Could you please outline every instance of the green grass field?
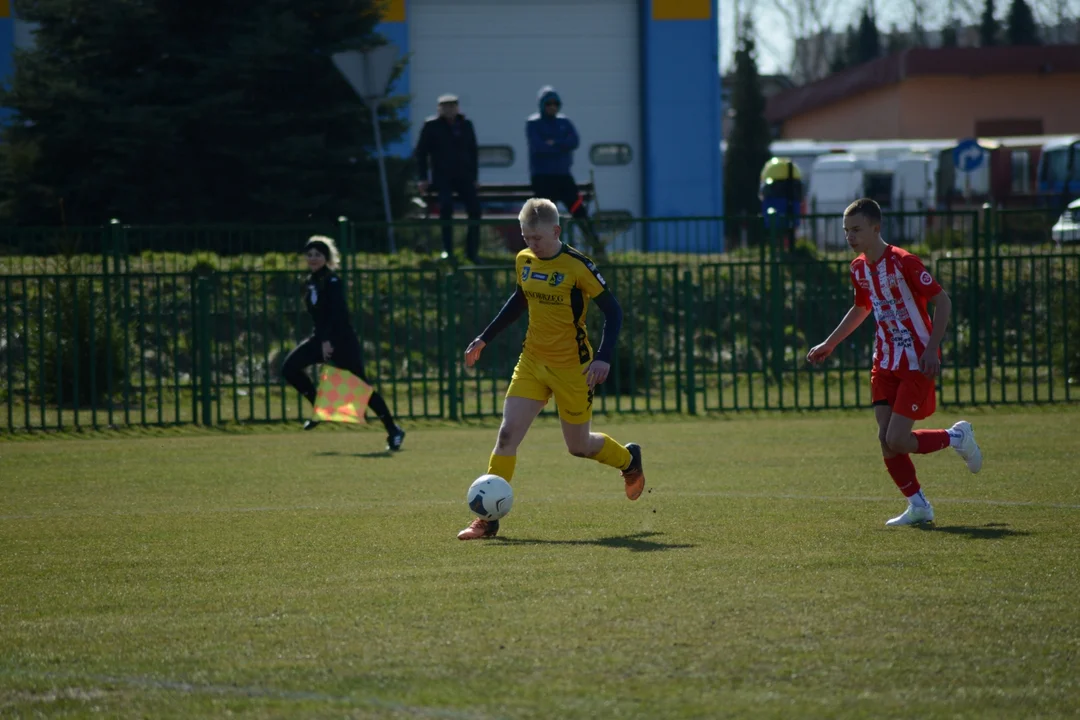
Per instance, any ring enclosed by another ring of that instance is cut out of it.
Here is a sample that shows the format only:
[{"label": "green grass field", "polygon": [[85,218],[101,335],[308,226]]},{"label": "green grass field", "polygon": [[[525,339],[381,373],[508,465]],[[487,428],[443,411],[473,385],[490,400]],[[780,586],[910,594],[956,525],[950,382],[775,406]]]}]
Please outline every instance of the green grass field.
[{"label": "green grass field", "polygon": [[[470,520],[464,489],[485,470],[495,426],[413,426],[402,454],[386,456],[379,430],[134,431],[84,438],[73,434],[0,444],[0,716],[469,718],[964,717],[1076,717],[1080,704],[1080,408],[1033,410],[972,410],[969,414],[987,458],[983,473],[972,477],[952,450],[915,460],[938,517],[934,529],[886,529],[882,523],[905,506],[882,466],[870,413],[751,414],[707,420],[637,418],[597,423],[621,442],[642,442],[650,491],[637,502],[626,501],[617,471],[567,455],[554,422],[539,422],[519,454],[514,508],[497,540],[461,543],[454,536]],[[946,408],[941,422],[960,417]]]}]

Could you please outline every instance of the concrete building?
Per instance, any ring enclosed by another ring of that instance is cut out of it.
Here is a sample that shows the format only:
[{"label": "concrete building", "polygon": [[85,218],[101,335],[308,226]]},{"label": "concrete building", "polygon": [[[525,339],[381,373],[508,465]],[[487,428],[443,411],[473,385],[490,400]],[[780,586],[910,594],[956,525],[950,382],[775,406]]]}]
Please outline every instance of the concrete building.
[{"label": "concrete building", "polygon": [[[415,143],[423,119],[435,113],[436,98],[445,92],[459,95],[461,111],[473,121],[481,148],[481,183],[528,182],[528,152],[525,135],[525,117],[537,111],[537,92],[543,85],[554,85],[563,100],[563,112],[574,122],[581,138],[572,169],[579,182],[595,177],[600,211],[656,217],[722,214],[721,112],[717,0],[391,0],[381,31],[410,57],[409,67],[394,92],[410,95],[411,143]],[[410,148],[398,147],[393,150],[405,155]]]}]

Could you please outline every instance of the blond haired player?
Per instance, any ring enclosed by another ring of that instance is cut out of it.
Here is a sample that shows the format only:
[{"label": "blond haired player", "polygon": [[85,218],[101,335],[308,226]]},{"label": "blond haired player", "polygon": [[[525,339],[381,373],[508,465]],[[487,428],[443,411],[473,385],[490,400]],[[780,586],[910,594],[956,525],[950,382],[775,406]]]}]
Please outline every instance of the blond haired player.
[{"label": "blond haired player", "polygon": [[[854,289],[854,304],[828,339],[810,350],[806,359],[812,363],[820,363],[873,312],[877,325],[871,381],[872,402],[879,430],[879,440],[888,473],[909,503],[904,513],[885,522],[889,527],[933,522],[934,511],[922,492],[910,454],[926,454],[953,447],[974,474],[982,468],[982,455],[969,422],[960,420],[949,429],[912,430],[915,422],[929,417],[935,410],[935,376],[940,368],[939,350],[951,312],[951,300],[916,255],[887,244],[880,235],[882,217],[879,205],[865,197],[852,203],[844,212],[844,231],[849,246],[859,255],[850,265],[850,279]],[[927,301],[936,304],[932,323],[927,311]]]},{"label": "blond haired player", "polygon": [[[516,257],[517,288],[493,321],[465,350],[466,367],[475,365],[485,345],[528,310],[529,318],[524,346],[505,397],[502,422],[486,472],[511,480],[515,470],[517,449],[533,421],[553,395],[558,406],[565,443],[571,455],[590,458],[621,471],[628,499],[637,500],[645,486],[640,447],[636,444],[621,445],[605,434],[591,432],[593,389],[607,378],[622,318],[621,309],[592,260],[561,241],[558,210],[550,200],[533,198],[525,203],[518,217],[526,247]],[[590,301],[595,302],[605,316],[604,333],[595,357],[587,336],[585,319]],[[477,518],[457,536],[461,540],[495,537],[500,523]]]}]

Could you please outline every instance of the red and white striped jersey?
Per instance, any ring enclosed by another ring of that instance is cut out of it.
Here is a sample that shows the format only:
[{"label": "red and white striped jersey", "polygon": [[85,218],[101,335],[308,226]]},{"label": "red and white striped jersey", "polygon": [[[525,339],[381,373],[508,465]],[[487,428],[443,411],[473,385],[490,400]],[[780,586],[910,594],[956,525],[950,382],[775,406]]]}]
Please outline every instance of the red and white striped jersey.
[{"label": "red and white striped jersey", "polygon": [[926,347],[932,331],[932,325],[927,309],[927,301],[943,290],[926,269],[919,257],[902,249],[889,245],[881,258],[875,263],[870,263],[862,253],[851,264],[851,281],[855,290],[855,305],[873,311],[877,325],[874,353],[874,364],[879,368],[887,370],[905,369],[918,371],[920,358]]}]

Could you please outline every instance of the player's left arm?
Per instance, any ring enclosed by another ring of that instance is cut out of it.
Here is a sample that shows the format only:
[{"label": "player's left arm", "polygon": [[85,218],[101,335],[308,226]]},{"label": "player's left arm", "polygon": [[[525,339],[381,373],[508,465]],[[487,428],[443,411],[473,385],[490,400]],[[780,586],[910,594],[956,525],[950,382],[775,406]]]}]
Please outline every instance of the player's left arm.
[{"label": "player's left arm", "polygon": [[607,379],[622,323],[622,311],[620,305],[612,293],[608,290],[606,282],[592,261],[583,256],[579,256],[582,262],[574,284],[590,297],[596,305],[606,315],[601,341],[592,361],[583,372],[586,376],[590,388],[602,383]]},{"label": "player's left arm", "polygon": [[621,305],[610,291],[606,291],[594,298],[595,305],[604,313],[605,320],[600,344],[593,361],[598,360],[611,364],[615,348],[621,328],[623,316]]},{"label": "player's left arm", "polygon": [[940,369],[940,347],[946,333],[952,310],[951,300],[946,292],[931,275],[917,256],[910,255],[902,262],[902,268],[909,286],[913,292],[924,297],[935,306],[932,322],[932,330],[925,349],[919,360],[920,369],[926,377],[936,375]]},{"label": "player's left arm", "polygon": [[930,298],[930,302],[934,303],[934,312],[932,321],[933,329],[923,355],[920,359],[920,369],[925,375],[930,376],[936,375],[940,369],[940,360],[939,351],[946,332],[951,315],[952,306],[950,297],[942,288],[937,294]]},{"label": "player's left arm", "polygon": [[612,359],[617,342],[622,322],[622,313],[621,306],[613,295],[609,291],[605,291],[593,298],[595,303],[605,315],[605,320],[601,341],[592,361],[583,372],[587,377],[587,384],[592,388],[604,382],[609,375]]}]

